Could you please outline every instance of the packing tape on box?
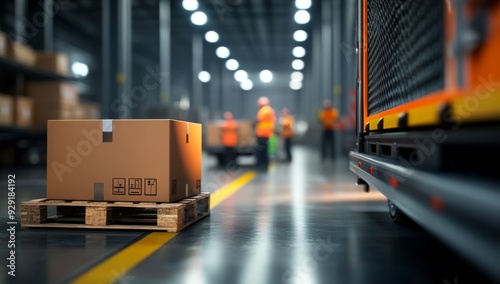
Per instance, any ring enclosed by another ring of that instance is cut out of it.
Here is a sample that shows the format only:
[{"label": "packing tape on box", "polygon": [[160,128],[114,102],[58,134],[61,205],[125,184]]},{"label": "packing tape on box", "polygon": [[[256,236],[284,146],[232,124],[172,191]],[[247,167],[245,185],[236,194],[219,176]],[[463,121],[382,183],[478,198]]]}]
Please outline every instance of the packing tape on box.
[{"label": "packing tape on box", "polygon": [[103,143],[104,142],[112,142],[113,121],[114,120],[107,119],[106,120],[102,120]]}]

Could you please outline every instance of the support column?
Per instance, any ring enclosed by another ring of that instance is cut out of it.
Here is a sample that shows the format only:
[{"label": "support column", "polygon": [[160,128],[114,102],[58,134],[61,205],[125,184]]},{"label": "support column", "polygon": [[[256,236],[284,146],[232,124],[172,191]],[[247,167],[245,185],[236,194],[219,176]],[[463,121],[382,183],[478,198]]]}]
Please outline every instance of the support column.
[{"label": "support column", "polygon": [[169,105],[172,103],[170,95],[171,93],[171,25],[171,4],[170,0],[159,0],[159,34],[160,40],[159,39],[160,60],[160,74],[169,74],[165,77],[161,78],[160,85],[160,103]]},{"label": "support column", "polygon": [[53,23],[54,19],[54,4],[53,0],[44,0],[43,5],[44,15],[45,19],[45,23],[43,27],[43,40],[44,50],[49,52],[54,51],[54,27]]},{"label": "support column", "polygon": [[203,65],[203,40],[202,35],[198,32],[194,32],[192,39],[192,49],[193,55],[192,53],[193,66],[192,70],[193,74],[192,75],[193,93],[191,105],[198,109],[201,109],[202,103],[202,92],[203,88],[202,83],[198,78],[198,74],[202,71]]},{"label": "support column", "polygon": [[132,84],[132,42],[132,33],[131,0],[122,0],[118,2],[118,43],[119,41],[118,50],[118,72],[117,76],[118,86],[118,95],[120,100],[123,104],[118,118],[127,118],[131,117],[132,108],[131,107],[130,92]]}]

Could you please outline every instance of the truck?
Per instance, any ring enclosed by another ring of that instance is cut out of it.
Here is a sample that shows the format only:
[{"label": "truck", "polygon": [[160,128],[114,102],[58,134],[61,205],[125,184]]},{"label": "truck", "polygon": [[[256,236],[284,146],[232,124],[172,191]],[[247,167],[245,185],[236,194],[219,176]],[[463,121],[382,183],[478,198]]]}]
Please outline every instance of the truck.
[{"label": "truck", "polygon": [[500,183],[498,165],[500,158],[500,33],[500,1],[358,0],[357,14],[356,142],[355,147],[349,154],[349,169],[357,175],[357,183],[367,191],[373,187],[387,197],[389,215],[394,222],[402,225],[415,222],[449,246],[496,281],[500,281]]}]

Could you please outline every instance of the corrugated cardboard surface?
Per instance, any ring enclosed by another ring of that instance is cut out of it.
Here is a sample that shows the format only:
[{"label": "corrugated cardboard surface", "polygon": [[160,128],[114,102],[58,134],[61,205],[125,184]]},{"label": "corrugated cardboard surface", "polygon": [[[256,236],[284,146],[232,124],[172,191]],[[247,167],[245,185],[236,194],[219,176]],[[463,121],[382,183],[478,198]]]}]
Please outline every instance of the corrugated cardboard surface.
[{"label": "corrugated cardboard surface", "polygon": [[99,104],[91,102],[81,102],[80,106],[83,111],[83,118],[88,119],[99,119],[101,116],[100,108]]},{"label": "corrugated cardboard surface", "polygon": [[32,99],[28,97],[16,97],[15,102],[15,119],[16,125],[21,126],[32,126],[34,122],[34,103]]},{"label": "corrugated cardboard surface", "polygon": [[201,125],[181,121],[162,119],[140,120],[112,120],[112,141],[108,143],[110,135],[103,131],[103,120],[61,120],[48,122],[47,192],[47,198],[52,199],[77,200],[99,200],[101,195],[104,201],[167,202],[174,202],[201,192]]},{"label": "corrugated cardboard surface", "polygon": [[[254,128],[251,120],[237,120],[238,125],[237,129],[238,137],[238,146],[250,146],[255,145],[255,141]],[[206,145],[212,147],[222,147],[222,128],[221,128],[223,121],[211,121],[206,124]]]},{"label": "corrugated cardboard surface", "polygon": [[46,127],[47,121],[51,119],[78,119],[82,118],[81,112],[78,108],[79,104],[79,94],[77,86],[73,84],[64,82],[55,82],[30,82],[26,84],[26,92],[28,96],[34,100],[35,107],[34,114],[34,124],[42,127]]},{"label": "corrugated cardboard surface", "polygon": [[67,54],[61,53],[36,52],[36,66],[41,69],[56,73],[62,75],[68,75],[68,59]]},{"label": "corrugated cardboard surface", "polygon": [[67,107],[76,107],[79,103],[79,94],[77,86],[73,84],[64,82],[54,81],[48,82],[30,82],[26,84],[26,95],[34,99],[36,106],[51,107],[55,109],[59,109]]},{"label": "corrugated cardboard surface", "polygon": [[12,96],[0,94],[0,124],[7,125],[13,124],[14,120],[14,101]]},{"label": "corrugated cardboard surface", "polygon": [[11,58],[20,63],[30,66],[34,66],[36,61],[36,56],[35,52],[32,48],[31,46],[18,42],[6,40],[6,50],[7,56]]}]

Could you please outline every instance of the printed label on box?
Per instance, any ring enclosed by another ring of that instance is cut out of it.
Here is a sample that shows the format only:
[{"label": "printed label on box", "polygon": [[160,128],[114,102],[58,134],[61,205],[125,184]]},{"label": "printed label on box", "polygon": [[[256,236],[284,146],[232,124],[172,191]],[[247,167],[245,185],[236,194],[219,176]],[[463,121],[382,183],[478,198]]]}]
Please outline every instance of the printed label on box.
[{"label": "printed label on box", "polygon": [[126,182],[125,178],[113,178],[112,183],[113,187],[112,188],[112,194],[115,195],[125,195],[125,186]]},{"label": "printed label on box", "polygon": [[157,194],[157,179],[151,178],[146,178],[144,179],[145,187],[145,195],[152,196],[156,196]]},{"label": "printed label on box", "polygon": [[140,178],[129,178],[129,195],[142,195],[142,179]]}]

